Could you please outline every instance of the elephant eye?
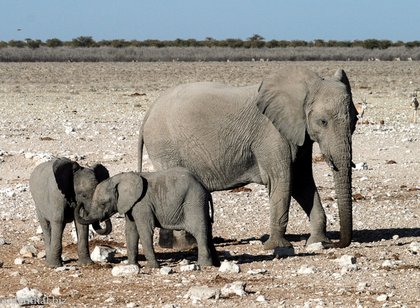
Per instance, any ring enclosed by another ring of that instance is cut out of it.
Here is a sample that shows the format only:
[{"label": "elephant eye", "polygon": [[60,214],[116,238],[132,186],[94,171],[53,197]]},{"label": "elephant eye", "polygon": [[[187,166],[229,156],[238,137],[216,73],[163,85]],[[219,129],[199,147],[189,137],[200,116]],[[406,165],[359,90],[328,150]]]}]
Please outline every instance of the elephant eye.
[{"label": "elephant eye", "polygon": [[318,121],[318,125],[322,127],[327,127],[328,123],[328,121],[324,119],[319,119]]}]

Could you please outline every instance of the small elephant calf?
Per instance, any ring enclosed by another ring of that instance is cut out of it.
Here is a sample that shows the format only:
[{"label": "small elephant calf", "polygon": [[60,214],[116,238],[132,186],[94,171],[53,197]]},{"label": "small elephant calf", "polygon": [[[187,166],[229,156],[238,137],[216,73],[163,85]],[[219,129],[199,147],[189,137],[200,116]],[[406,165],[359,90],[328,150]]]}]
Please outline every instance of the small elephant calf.
[{"label": "small elephant calf", "polygon": [[81,223],[92,223],[106,219],[117,212],[126,216],[126,235],[129,264],[137,264],[137,260],[139,236],[142,244],[148,267],[158,267],[153,247],[153,231],[155,227],[177,230],[184,230],[190,233],[196,239],[198,248],[198,264],[205,266],[216,265],[220,264],[212,239],[212,215],[210,215],[209,210],[213,213],[213,207],[211,195],[205,187],[186,169],[179,167],[159,172],[141,173],[132,172],[116,174],[98,185],[93,196],[92,205],[89,210],[85,209],[85,214],[81,216],[79,211],[81,207],[76,208],[76,219]]},{"label": "small elephant calf", "polygon": [[[77,204],[83,205],[89,207],[97,184],[105,179],[109,178],[109,172],[103,165],[97,164],[91,168],[86,168],[71,160],[63,157],[39,164],[34,170],[30,177],[30,191],[36,206],[36,212],[43,232],[46,252],[46,262],[48,267],[57,267],[62,265],[61,255],[62,251],[62,235],[66,224],[74,221],[74,213]],[[85,265],[92,263],[89,253],[88,236],[88,226],[75,222],[78,241],[78,264]],[[105,230],[97,223],[93,224],[94,229],[98,234],[105,235],[110,233],[112,229],[112,224],[108,219]]]}]

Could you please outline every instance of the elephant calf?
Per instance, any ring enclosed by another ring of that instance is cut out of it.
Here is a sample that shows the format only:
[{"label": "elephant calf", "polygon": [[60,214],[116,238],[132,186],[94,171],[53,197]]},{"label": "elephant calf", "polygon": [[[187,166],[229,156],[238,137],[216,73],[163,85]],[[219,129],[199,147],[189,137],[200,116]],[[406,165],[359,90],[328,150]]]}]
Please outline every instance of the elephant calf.
[{"label": "elephant calf", "polygon": [[[49,267],[57,267],[62,265],[61,255],[62,251],[62,237],[65,224],[74,221],[74,213],[77,204],[83,205],[89,207],[95,189],[98,183],[110,177],[108,171],[103,165],[98,164],[91,168],[84,168],[77,163],[66,158],[58,158],[51,161],[42,163],[35,168],[30,177],[30,191],[36,206],[36,212],[43,232],[46,252],[46,262]],[[81,265],[92,263],[89,253],[88,238],[88,226],[75,222],[78,241],[78,263]],[[92,225],[98,234],[105,235],[110,233],[112,229],[111,221],[107,220],[105,229],[102,229],[98,222]]]},{"label": "elephant calf", "polygon": [[153,231],[155,227],[177,230],[184,230],[190,233],[196,239],[198,248],[198,264],[203,266],[220,265],[219,260],[212,239],[212,227],[213,207],[211,195],[197,179],[186,169],[178,167],[173,169],[158,172],[142,173],[131,172],[118,174],[99,184],[95,191],[90,210],[85,209],[85,214],[80,216],[81,205],[76,210],[76,219],[83,224],[94,223],[108,218],[117,212],[125,214],[126,222],[126,235],[129,264],[137,264],[139,236],[142,244],[148,267],[158,267],[153,247]]}]

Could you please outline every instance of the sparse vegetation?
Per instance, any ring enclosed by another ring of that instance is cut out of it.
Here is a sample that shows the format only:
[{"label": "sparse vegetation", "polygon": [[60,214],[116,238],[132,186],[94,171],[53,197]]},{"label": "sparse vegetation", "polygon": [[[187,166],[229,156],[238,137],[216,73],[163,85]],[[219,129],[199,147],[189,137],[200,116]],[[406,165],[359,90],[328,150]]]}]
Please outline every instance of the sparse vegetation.
[{"label": "sparse vegetation", "polygon": [[256,34],[245,40],[229,38],[224,40],[218,40],[208,37],[203,40],[189,39],[178,39],[169,41],[153,40],[140,41],[136,40],[128,41],[121,39],[95,41],[91,36],[81,36],[70,41],[62,41],[56,38],[50,39],[45,42],[37,39],[13,40],[8,42],[0,41],[0,62],[55,62],[70,61],[80,62],[145,61],[250,61],[254,60],[287,61],[306,61],[310,60],[327,61],[349,60],[354,61],[381,60],[385,61],[398,60],[420,60],[420,41],[414,41],[408,42],[372,39],[349,41],[323,40],[319,39],[312,41],[294,40],[290,41],[282,40],[266,40],[261,36]]}]

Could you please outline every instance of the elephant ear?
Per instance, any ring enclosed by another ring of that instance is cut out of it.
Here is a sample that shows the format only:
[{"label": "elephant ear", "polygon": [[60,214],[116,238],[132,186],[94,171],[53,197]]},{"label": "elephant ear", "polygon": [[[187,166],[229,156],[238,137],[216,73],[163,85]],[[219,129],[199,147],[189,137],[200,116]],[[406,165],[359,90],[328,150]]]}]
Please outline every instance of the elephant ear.
[{"label": "elephant ear", "polygon": [[95,176],[98,182],[99,183],[109,178],[110,176],[109,172],[106,168],[106,167],[101,164],[95,164],[92,169],[93,169]]},{"label": "elephant ear", "polygon": [[67,158],[58,158],[54,161],[52,166],[53,172],[58,188],[64,195],[67,200],[71,202],[75,201],[75,196],[73,180],[74,173],[81,168],[79,164]]},{"label": "elephant ear", "polygon": [[351,133],[353,133],[356,127],[357,119],[358,121],[357,115],[358,113],[354,105],[352,98],[352,94],[351,89],[350,82],[344,70],[340,69],[339,69],[335,72],[334,77],[334,79],[341,82],[346,86],[346,90],[349,95],[350,95],[351,101],[349,108],[350,120],[350,125]]},{"label": "elephant ear", "polygon": [[117,209],[120,214],[125,214],[139,201],[143,198],[147,189],[147,181],[142,177],[138,174],[131,172],[129,173],[124,173],[117,175],[114,181],[115,185],[117,200]]},{"label": "elephant ear", "polygon": [[310,91],[316,82],[322,80],[319,76],[308,70],[296,67],[285,70],[275,74],[263,81],[260,86],[256,101],[258,109],[271,121],[278,131],[292,143],[300,146],[304,143],[306,132],[306,117],[305,106],[311,95]]}]

